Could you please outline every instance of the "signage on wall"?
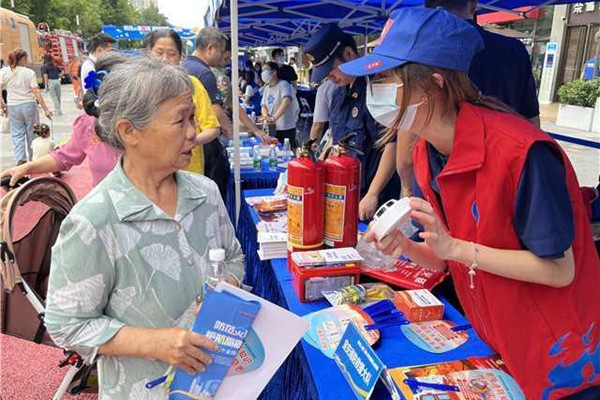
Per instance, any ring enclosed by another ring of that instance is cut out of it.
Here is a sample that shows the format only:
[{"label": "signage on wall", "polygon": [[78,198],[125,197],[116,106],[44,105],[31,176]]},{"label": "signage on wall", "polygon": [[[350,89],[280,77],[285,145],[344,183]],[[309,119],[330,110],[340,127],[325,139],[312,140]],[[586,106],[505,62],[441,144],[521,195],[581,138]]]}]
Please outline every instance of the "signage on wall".
[{"label": "signage on wall", "polygon": [[556,42],[548,42],[546,45],[546,57],[545,68],[549,69],[554,67],[556,54],[557,52],[558,47],[558,43]]},{"label": "signage on wall", "polygon": [[595,2],[588,2],[586,3],[574,3],[571,9],[572,14],[581,14],[585,12],[593,12],[595,9]]}]

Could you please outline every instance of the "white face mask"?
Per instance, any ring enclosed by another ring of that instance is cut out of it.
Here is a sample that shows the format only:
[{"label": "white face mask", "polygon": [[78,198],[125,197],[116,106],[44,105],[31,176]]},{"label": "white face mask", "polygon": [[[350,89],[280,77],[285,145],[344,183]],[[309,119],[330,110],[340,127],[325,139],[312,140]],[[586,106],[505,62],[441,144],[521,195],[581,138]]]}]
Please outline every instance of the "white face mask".
[{"label": "white face mask", "polygon": [[272,76],[271,71],[267,70],[263,70],[261,74],[261,79],[262,79],[264,83],[269,83],[270,80]]},{"label": "white face mask", "polygon": [[367,108],[375,120],[382,125],[389,128],[393,123],[398,113],[399,108],[396,104],[397,88],[402,86],[402,84],[388,83],[373,83],[375,84],[368,84],[366,100]]}]

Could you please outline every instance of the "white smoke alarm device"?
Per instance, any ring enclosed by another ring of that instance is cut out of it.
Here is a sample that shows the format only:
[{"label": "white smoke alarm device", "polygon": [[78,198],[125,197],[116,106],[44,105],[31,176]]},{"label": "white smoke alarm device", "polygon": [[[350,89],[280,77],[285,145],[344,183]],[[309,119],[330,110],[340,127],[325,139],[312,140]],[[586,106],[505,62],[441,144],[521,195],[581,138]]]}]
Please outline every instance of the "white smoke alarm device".
[{"label": "white smoke alarm device", "polygon": [[394,231],[399,231],[409,239],[418,229],[412,224],[411,215],[412,210],[409,204],[409,197],[405,197],[398,200],[392,199],[381,206],[376,212],[370,225],[370,229],[374,231],[378,241],[382,240],[385,236]]}]

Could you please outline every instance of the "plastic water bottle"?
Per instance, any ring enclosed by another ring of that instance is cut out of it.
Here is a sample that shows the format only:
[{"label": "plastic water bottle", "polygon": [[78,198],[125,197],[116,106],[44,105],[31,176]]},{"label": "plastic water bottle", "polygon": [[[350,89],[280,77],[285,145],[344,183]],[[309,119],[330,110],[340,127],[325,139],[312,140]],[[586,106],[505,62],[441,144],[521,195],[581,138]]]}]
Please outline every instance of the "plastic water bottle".
[{"label": "plastic water bottle", "polygon": [[251,120],[255,125],[256,123],[256,112],[254,111],[252,111],[251,116]]},{"label": "plastic water bottle", "polygon": [[262,157],[260,145],[255,145],[253,148],[253,168],[256,170],[261,170]]},{"label": "plastic water bottle", "polygon": [[271,146],[270,144],[269,159],[269,167],[272,171],[277,169],[277,149],[276,145],[272,144]]},{"label": "plastic water bottle", "polygon": [[290,139],[285,137],[284,141],[284,162],[286,163],[290,161],[291,157],[291,152],[292,154],[291,147]]},{"label": "plastic water bottle", "polygon": [[225,250],[221,248],[211,249],[210,248],[209,253],[210,267],[209,268],[208,275],[205,280],[205,291],[210,290],[214,290],[217,285],[222,281],[226,279],[227,273],[227,267],[225,263]]},{"label": "plastic water bottle", "polygon": [[269,128],[267,120],[263,120],[262,127],[263,132],[267,135],[269,135]]}]

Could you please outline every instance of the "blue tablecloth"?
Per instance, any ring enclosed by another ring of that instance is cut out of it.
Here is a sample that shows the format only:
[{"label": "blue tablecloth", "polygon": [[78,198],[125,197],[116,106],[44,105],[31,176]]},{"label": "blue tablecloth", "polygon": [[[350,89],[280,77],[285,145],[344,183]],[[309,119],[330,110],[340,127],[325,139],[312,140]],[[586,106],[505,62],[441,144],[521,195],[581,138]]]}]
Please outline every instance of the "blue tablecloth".
[{"label": "blue tablecloth", "polygon": [[[262,163],[262,170],[240,170],[240,177],[241,180],[240,185],[242,191],[252,189],[272,189],[276,188],[278,178],[280,173],[286,170],[283,168],[277,168],[277,170],[271,170],[270,171],[267,158]],[[226,200],[225,204],[231,221],[234,221],[235,213],[235,189],[234,172],[232,168],[229,175],[229,181]]]},{"label": "blue tablecloth", "polygon": [[[284,364],[262,395],[261,399],[296,399],[309,400],[352,399],[354,396],[334,361],[326,357],[318,350],[302,340]],[[254,293],[302,316],[329,306],[327,302],[301,303],[292,286],[292,277],[287,268],[286,259],[280,259],[261,262],[257,254],[258,245],[256,241],[257,236],[256,225],[258,217],[252,208],[243,203],[238,230],[238,236],[246,256],[246,283],[254,287]],[[398,327],[391,327],[381,331],[381,340],[373,347],[385,365],[390,368],[440,362],[461,359],[472,356],[484,356],[493,354],[492,349],[488,346],[471,330],[468,342],[456,349],[443,354],[428,353],[419,349],[407,340]],[[465,318],[448,303],[445,299],[441,298],[445,305],[445,318],[461,325],[468,323]],[[392,398],[381,383],[373,395],[372,399],[388,399]],[[272,190],[249,190],[244,192],[245,197],[263,196],[272,194]]]}]

